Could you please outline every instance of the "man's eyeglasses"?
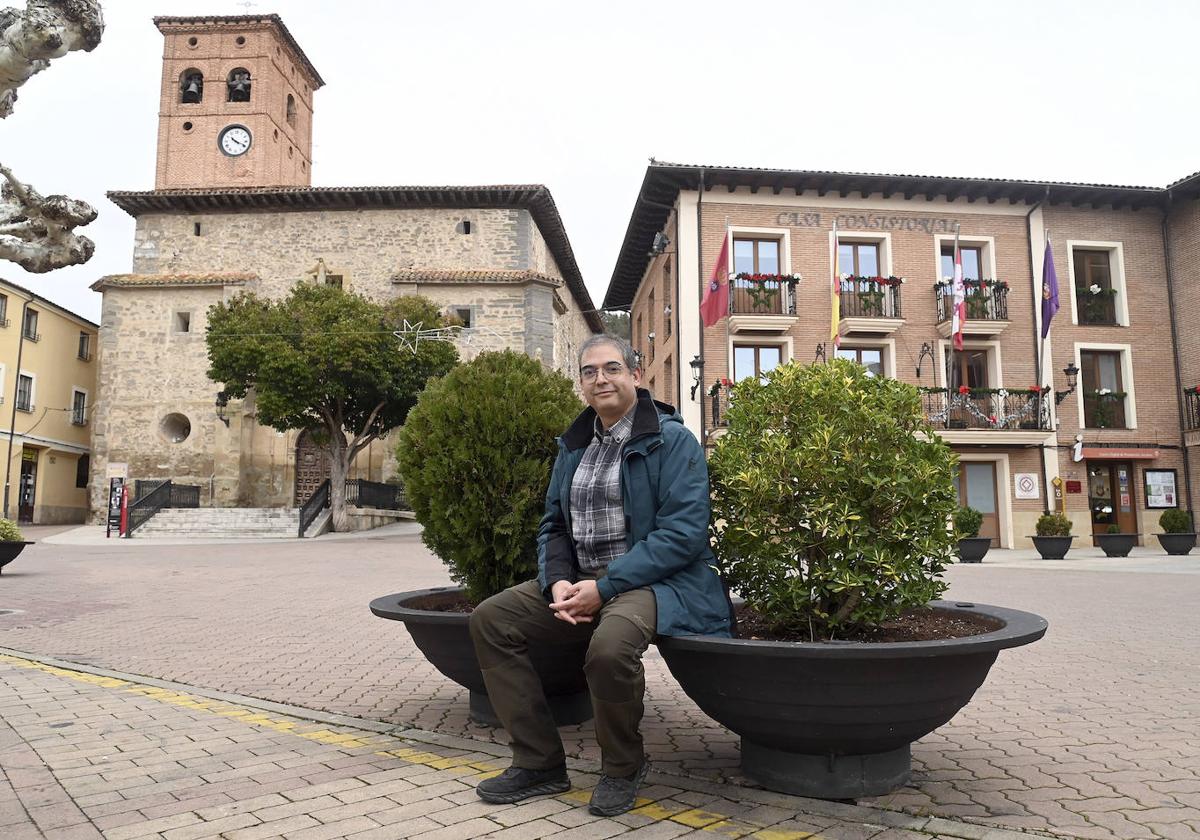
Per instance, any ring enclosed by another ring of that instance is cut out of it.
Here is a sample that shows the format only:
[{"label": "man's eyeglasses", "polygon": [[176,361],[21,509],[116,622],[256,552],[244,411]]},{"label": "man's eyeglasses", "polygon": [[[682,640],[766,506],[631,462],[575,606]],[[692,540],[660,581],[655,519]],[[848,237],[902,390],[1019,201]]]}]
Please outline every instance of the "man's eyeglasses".
[{"label": "man's eyeglasses", "polygon": [[587,382],[594,381],[601,370],[604,373],[606,378],[613,378],[619,376],[626,370],[626,366],[619,362],[611,362],[599,367],[591,365],[585,366],[580,369],[580,376],[582,380]]}]

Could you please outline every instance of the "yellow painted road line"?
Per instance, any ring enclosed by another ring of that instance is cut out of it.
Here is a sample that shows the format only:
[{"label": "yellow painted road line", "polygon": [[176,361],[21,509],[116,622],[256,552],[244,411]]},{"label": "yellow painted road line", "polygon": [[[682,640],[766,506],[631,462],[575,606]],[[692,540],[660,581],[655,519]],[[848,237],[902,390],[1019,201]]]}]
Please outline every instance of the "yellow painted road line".
[{"label": "yellow painted road line", "polygon": [[[116,678],[98,676],[53,666],[0,653],[0,664],[42,672],[82,683],[138,695],[173,706],[217,715],[264,729],[313,741],[343,749],[365,748],[385,744],[405,743],[402,738],[371,733],[351,734],[320,728],[307,731],[302,728],[321,724],[277,718],[265,713],[233,704]],[[777,830],[732,818],[715,811],[660,804],[646,798],[637,798],[632,813],[657,822],[669,821],[710,833],[715,837],[748,838],[752,840],[821,840],[820,835],[799,831]],[[481,780],[499,775],[505,767],[469,758],[443,756],[418,748],[396,747],[375,751],[378,756],[398,759],[410,764],[427,766],[435,770],[468,769],[476,772],[463,777]],[[588,804],[591,796],[590,789],[573,789],[555,798],[575,804]]]}]

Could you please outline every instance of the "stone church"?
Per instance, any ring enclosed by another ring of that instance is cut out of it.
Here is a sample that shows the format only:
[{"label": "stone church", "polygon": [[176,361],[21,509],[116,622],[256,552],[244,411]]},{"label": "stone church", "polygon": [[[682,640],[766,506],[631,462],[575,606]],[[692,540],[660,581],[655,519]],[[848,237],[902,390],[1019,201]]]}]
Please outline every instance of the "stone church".
[{"label": "stone church", "polygon": [[[201,487],[202,506],[293,506],[307,497],[328,468],[304,433],[280,434],[255,422],[253,398],[218,406],[220,385],[208,379],[205,334],[208,307],[247,291],[278,299],[299,283],[331,283],[377,301],[417,292],[442,305],[474,332],[464,358],[481,349],[517,348],[570,376],[576,348],[602,325],[584,284],[560,215],[548,190],[541,185],[311,187],[313,95],[325,83],[277,14],[210,17],[156,17],[154,22],[165,38],[154,190],[109,192],[109,199],[137,220],[131,273],[101,277],[92,287],[103,294],[92,446],[91,510],[105,511],[107,464],[127,463],[129,479],[167,478]],[[394,473],[390,437],[364,451],[350,477],[384,481]]]}]

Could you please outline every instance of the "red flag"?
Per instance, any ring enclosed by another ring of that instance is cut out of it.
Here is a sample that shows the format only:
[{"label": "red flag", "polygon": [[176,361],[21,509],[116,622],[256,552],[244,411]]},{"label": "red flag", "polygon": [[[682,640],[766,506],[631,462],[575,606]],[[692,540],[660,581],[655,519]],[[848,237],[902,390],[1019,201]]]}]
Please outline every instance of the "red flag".
[{"label": "red flag", "polygon": [[710,282],[700,305],[700,312],[704,326],[708,327],[713,325],[728,314],[729,304],[728,257],[729,237],[726,229],[721,248],[712,272]]}]

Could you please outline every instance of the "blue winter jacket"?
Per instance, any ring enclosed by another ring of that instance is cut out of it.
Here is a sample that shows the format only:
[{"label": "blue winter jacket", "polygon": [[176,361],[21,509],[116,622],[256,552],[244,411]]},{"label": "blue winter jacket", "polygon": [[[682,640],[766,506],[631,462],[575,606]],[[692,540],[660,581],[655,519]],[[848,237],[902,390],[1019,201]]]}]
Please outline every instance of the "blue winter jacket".
[{"label": "blue winter jacket", "polygon": [[[605,602],[621,592],[650,585],[657,601],[657,632],[661,635],[729,635],[729,603],[716,571],[709,541],[710,502],[707,466],[702,448],[672,406],[655,402],[646,390],[638,389],[633,425],[621,457],[620,476],[627,535],[627,552],[613,560],[597,587]],[[548,599],[551,585],[560,580],[577,581],[578,567],[570,521],[570,492],[573,476],[594,433],[595,411],[588,407],[558,440],[559,448],[538,533],[539,582]]]}]

